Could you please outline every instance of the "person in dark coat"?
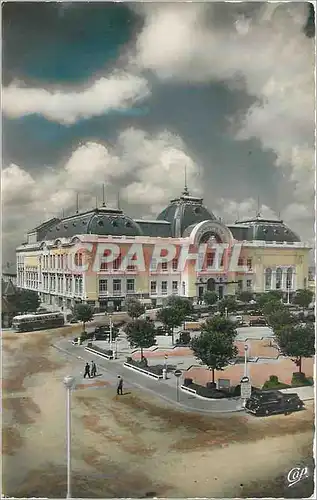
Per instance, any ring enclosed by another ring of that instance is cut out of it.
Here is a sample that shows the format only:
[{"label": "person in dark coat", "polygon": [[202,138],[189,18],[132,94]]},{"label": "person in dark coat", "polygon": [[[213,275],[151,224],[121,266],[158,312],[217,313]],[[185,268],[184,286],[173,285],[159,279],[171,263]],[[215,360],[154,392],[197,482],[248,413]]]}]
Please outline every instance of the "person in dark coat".
[{"label": "person in dark coat", "polygon": [[123,380],[121,376],[118,376],[117,393],[117,395],[123,395]]},{"label": "person in dark coat", "polygon": [[91,378],[90,371],[90,366],[88,362],[87,362],[85,366],[84,378],[86,378],[87,375],[90,379]]},{"label": "person in dark coat", "polygon": [[91,375],[92,377],[96,377],[97,371],[96,365],[94,361],[92,361],[91,364]]}]

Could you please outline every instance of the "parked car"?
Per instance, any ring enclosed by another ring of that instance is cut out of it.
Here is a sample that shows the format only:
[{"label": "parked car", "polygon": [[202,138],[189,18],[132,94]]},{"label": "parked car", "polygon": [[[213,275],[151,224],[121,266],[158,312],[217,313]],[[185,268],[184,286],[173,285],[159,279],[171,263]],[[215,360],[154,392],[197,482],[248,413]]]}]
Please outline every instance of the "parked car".
[{"label": "parked car", "polygon": [[245,407],[246,411],[255,415],[256,416],[268,416],[274,414],[284,413],[286,414],[293,411],[301,410],[304,406],[303,402],[296,393],[284,394],[277,390],[275,391],[258,391],[253,393],[249,399],[247,399]]},{"label": "parked car", "polygon": [[259,318],[251,319],[250,319],[249,324],[250,328],[252,326],[267,326],[267,323],[265,318],[263,317],[257,317]]}]

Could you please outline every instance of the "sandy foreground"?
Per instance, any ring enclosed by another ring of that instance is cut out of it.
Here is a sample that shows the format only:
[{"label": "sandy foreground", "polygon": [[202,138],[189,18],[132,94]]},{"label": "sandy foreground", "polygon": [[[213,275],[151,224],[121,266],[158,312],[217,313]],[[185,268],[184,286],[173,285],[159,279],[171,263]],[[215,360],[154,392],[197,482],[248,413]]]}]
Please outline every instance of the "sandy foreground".
[{"label": "sandy foreground", "polygon": [[[303,412],[260,419],[241,415],[223,418],[175,411],[151,395],[134,390],[120,398],[116,398],[114,388],[110,385],[96,389],[79,389],[73,392],[73,419],[72,423],[73,445],[73,496],[86,498],[135,497],[253,497],[257,496],[307,498],[313,494],[312,477],[291,488],[287,486],[286,477],[290,469],[300,465],[312,467],[313,427],[314,423],[313,406],[308,404]],[[3,475],[3,494],[18,497],[41,497],[65,498],[66,484],[65,433],[65,392],[62,382],[63,377],[72,371],[78,360],[67,357],[49,346],[61,334],[61,330],[44,334],[38,333],[31,335],[3,334]]]}]

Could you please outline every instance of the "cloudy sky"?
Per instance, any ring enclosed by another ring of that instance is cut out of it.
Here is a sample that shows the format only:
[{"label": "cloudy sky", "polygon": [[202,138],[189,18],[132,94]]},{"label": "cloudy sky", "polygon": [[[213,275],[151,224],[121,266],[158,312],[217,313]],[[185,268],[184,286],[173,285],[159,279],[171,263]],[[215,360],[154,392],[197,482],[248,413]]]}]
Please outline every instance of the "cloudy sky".
[{"label": "cloudy sky", "polygon": [[152,217],[183,189],[185,165],[187,169],[188,186],[193,194],[201,194],[210,210],[228,222],[254,215],[259,201],[263,216],[281,217],[305,239],[313,240],[314,186],[314,20],[310,4],[228,3],[26,3],[10,2],[2,5],[3,39],[3,159],[2,182],[3,210],[3,259],[12,262],[16,245],[24,241],[26,231],[52,216],[68,215],[74,211],[78,192],[81,209],[95,207],[97,195],[100,204],[103,182],[108,205],[116,206],[119,194],[122,208],[133,217]]}]

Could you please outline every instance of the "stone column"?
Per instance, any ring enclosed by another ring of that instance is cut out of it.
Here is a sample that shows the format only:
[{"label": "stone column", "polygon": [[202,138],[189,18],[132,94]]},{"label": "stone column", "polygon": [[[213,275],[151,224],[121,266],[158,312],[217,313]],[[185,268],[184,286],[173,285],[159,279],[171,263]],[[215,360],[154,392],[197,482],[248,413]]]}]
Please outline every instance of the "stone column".
[{"label": "stone column", "polygon": [[271,290],[275,290],[276,288],[276,270],[272,270],[271,279]]}]

